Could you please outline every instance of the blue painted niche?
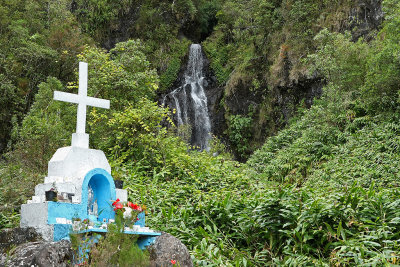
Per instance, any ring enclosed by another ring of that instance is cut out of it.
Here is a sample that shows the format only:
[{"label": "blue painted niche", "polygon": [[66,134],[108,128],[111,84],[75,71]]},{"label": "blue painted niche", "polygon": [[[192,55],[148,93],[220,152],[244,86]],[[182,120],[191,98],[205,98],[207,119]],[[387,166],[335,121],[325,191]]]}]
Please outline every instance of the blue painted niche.
[{"label": "blue painted niche", "polygon": [[[109,173],[102,169],[94,169],[86,175],[82,185],[82,203],[86,205],[88,214],[88,218],[92,220],[103,221],[103,219],[113,219],[115,216],[112,205],[111,200],[115,200],[116,196],[115,185],[113,179]],[[90,211],[94,212],[93,210],[96,203],[97,209],[97,218],[89,216]],[[88,198],[91,194],[91,199]]]},{"label": "blue painted niche", "polygon": [[[94,222],[103,222],[103,219],[109,220],[115,218],[115,213],[111,202],[116,199],[116,191],[114,181],[111,175],[106,170],[99,168],[97,168],[90,171],[86,174],[82,184],[82,194],[81,203],[77,204],[60,202],[48,202],[48,224],[54,225],[54,241],[58,241],[64,239],[69,239],[70,225],[60,224],[57,223],[56,218],[65,218],[72,221],[75,218],[79,218],[82,220],[88,219]],[[139,221],[135,223],[136,225],[145,226],[145,214],[142,213],[138,215]],[[97,206],[97,216],[89,213],[94,213],[95,206]]]},{"label": "blue painted niche", "polygon": [[79,218],[82,220],[89,219],[88,204],[88,198],[89,184],[91,187],[95,197],[98,197],[97,202],[99,206],[99,212],[100,214],[97,220],[102,220],[103,218],[114,219],[115,215],[113,210],[111,201],[116,199],[116,193],[113,179],[109,173],[103,169],[97,168],[87,173],[82,184],[82,194],[81,203],[77,204],[72,203],[54,202],[48,202],[48,224],[56,224],[56,218],[65,218],[71,220],[74,218]]}]

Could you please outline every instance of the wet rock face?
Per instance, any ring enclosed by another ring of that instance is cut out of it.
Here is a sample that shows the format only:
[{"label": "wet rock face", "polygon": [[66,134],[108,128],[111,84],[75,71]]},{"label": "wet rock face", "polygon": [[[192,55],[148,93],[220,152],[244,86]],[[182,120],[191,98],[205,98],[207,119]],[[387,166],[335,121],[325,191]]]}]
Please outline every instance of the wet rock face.
[{"label": "wet rock face", "polygon": [[189,252],[185,245],[181,241],[175,237],[167,233],[163,233],[161,236],[156,239],[155,243],[151,245],[148,249],[150,253],[150,267],[154,267],[171,266],[171,260],[175,260],[177,265],[183,267],[192,267],[193,265]]},{"label": "wet rock face", "polygon": [[225,130],[227,128],[225,120],[225,110],[223,101],[224,93],[224,88],[218,85],[217,79],[212,70],[208,59],[204,54],[204,66],[203,71],[206,83],[205,93],[207,98],[207,102],[208,108],[211,124],[211,131],[214,136],[222,137]]},{"label": "wet rock face", "polygon": [[8,267],[24,266],[47,267],[52,266],[63,267],[70,266],[73,260],[73,253],[70,242],[64,240],[59,242],[47,242],[43,241],[37,242],[30,242],[19,246],[12,250],[12,251],[8,257],[3,256],[2,259],[0,256],[0,266],[10,266]]},{"label": "wet rock face", "polygon": [[276,97],[276,101],[275,103],[279,108],[283,117],[283,120],[286,122],[295,114],[296,110],[296,106],[303,100],[305,105],[309,109],[312,105],[314,98],[319,98],[322,94],[322,89],[324,84],[321,78],[315,78],[307,78],[301,79],[295,83],[289,86],[277,87],[274,90]]},{"label": "wet rock face", "polygon": [[383,20],[384,16],[382,9],[382,0],[358,0],[357,4],[350,11],[349,21],[349,25],[348,29],[351,30],[352,34],[354,40],[357,40],[361,37],[365,38],[368,41],[374,37],[373,32],[374,30],[378,30]]},{"label": "wet rock face", "polygon": [[[259,90],[253,90],[248,86],[249,82],[241,80],[236,83],[235,90],[228,95],[225,95],[224,101],[226,106],[229,111],[229,115],[240,115],[247,116],[252,109],[253,114],[252,118],[254,126],[251,133],[252,142],[259,146],[264,143],[266,138],[274,134],[280,129],[286,125],[290,118],[294,116],[300,104],[304,107],[309,108],[311,107],[315,98],[321,97],[324,84],[323,80],[319,77],[305,77],[305,76],[293,81],[282,79],[279,85],[273,87],[267,92],[268,85],[261,86]],[[240,156],[233,151],[237,160],[242,161],[246,159],[241,159]],[[288,73],[291,69],[285,69]]]},{"label": "wet rock face", "polygon": [[[274,134],[280,129],[285,126],[289,119],[295,114],[299,104],[303,102],[305,107],[310,108],[314,98],[322,96],[322,89],[324,85],[323,77],[315,74],[309,76],[305,73],[300,73],[293,75],[292,66],[297,59],[291,58],[287,53],[281,67],[281,75],[279,79],[270,86],[267,81],[256,90],[251,86],[251,81],[247,80],[239,80],[228,90],[224,87],[220,87],[210,67],[208,59],[204,56],[203,72],[205,79],[205,93],[207,97],[208,111],[210,117],[212,134],[217,136],[222,139],[225,143],[229,144],[228,138],[226,134],[227,126],[226,118],[232,115],[241,115],[248,116],[250,108],[254,111],[253,119],[255,126],[252,133],[252,142],[257,145],[261,145],[267,137]],[[379,29],[384,17],[382,9],[382,0],[357,0],[352,2],[352,6],[345,22],[341,25],[339,30],[343,32],[347,30],[351,31],[354,41],[362,37],[368,41],[374,37]],[[171,89],[176,88],[181,85],[184,79],[184,75],[186,63],[183,63],[177,80]],[[165,94],[159,98],[161,103]],[[187,62],[187,58],[182,62]],[[259,80],[264,80],[261,76]],[[173,107],[173,103],[168,106]]]}]

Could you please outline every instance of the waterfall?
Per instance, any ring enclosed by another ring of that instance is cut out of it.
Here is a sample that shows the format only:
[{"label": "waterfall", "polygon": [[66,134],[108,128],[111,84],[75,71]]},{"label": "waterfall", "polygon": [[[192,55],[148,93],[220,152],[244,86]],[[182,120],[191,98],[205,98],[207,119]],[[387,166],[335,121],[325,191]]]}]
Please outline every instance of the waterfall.
[{"label": "waterfall", "polygon": [[192,128],[191,139],[191,144],[197,147],[201,150],[209,150],[209,146],[208,142],[210,138],[211,128],[210,118],[208,114],[207,99],[204,89],[205,80],[203,76],[203,56],[201,46],[198,44],[192,44],[190,47],[188,64],[184,73],[184,80],[181,86],[175,89],[163,98],[163,103],[165,106],[166,99],[169,98],[170,107],[176,109],[175,120],[178,126],[185,124],[190,124]]}]

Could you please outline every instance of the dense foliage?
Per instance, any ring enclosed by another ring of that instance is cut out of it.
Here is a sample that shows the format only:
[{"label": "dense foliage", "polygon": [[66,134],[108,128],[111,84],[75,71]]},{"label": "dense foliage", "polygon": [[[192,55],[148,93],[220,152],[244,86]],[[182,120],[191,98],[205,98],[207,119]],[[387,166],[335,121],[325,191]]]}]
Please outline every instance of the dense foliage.
[{"label": "dense foliage", "polygon": [[[17,226],[19,206],[33,194],[34,186],[43,180],[49,159],[57,147],[68,145],[75,126],[75,109],[73,105],[51,100],[54,90],[73,92],[77,91],[75,66],[78,59],[89,62],[89,95],[111,99],[111,110],[90,109],[88,113],[88,130],[92,147],[103,149],[112,165],[113,177],[123,179],[131,201],[145,203],[149,208],[147,222],[150,227],[168,232],[180,238],[189,249],[196,266],[369,266],[398,265],[400,261],[400,200],[398,166],[400,162],[399,90],[400,86],[400,1],[384,0],[385,21],[373,40],[356,39],[348,32],[339,33],[352,1],[265,0],[259,1],[203,1],[199,0],[159,1],[135,1],[79,0],[69,7],[65,1],[20,1],[15,4],[8,1],[0,2],[1,44],[13,39],[12,44],[1,46],[0,78],[3,132],[13,142],[0,167],[0,228]],[[215,138],[210,152],[195,151],[176,133],[185,130],[175,128],[170,118],[171,111],[156,104],[156,95],[174,82],[189,43],[187,36],[203,43],[218,81],[225,89],[225,101],[245,84],[263,101],[245,107],[243,112],[231,113],[226,102],[227,138],[238,156],[249,161],[244,164],[232,160],[224,145]],[[276,134],[266,140],[263,146],[252,154],[255,147],[254,139],[261,140],[259,126],[276,112],[271,89],[288,79],[297,80],[301,75],[309,77],[316,73],[324,79],[324,93],[309,110],[299,104],[297,113],[283,130],[271,127]],[[107,44],[128,16],[135,22],[125,32],[136,39],[117,43],[108,51],[99,48],[92,43]],[[99,250],[112,246],[106,242]],[[24,16],[28,11],[35,16]],[[289,72],[283,71],[289,63]]]},{"label": "dense foliage", "polygon": [[[299,104],[294,102],[282,104],[282,94],[287,90],[293,90],[290,95],[295,98],[299,93],[291,87],[307,78],[312,80],[313,74],[306,71],[310,67],[303,59],[315,51],[317,44],[312,38],[322,29],[328,28],[332,31],[344,31],[348,22],[348,13],[354,6],[356,2],[345,0],[333,1],[291,0],[277,1],[273,0],[233,1],[227,0],[217,15],[218,23],[210,37],[205,40],[203,44],[219,83],[224,86],[225,96],[223,103],[226,112],[225,117],[230,118],[237,115],[248,117],[252,119],[251,129],[252,135],[247,146],[237,146],[234,140],[231,147],[240,160],[247,160],[249,155],[264,142],[266,137],[276,134],[276,130],[286,123],[282,109],[288,109],[290,117],[296,108],[281,105]],[[237,126],[232,120],[227,120],[228,132],[234,131]],[[239,96],[246,96],[239,104],[234,100]]]},{"label": "dense foliage", "polygon": [[20,0],[16,1],[0,1],[0,78],[1,84],[0,103],[2,104],[0,126],[0,149],[2,153],[10,137],[11,127],[22,120],[23,116],[29,109],[33,102],[35,95],[38,91],[38,85],[50,76],[56,77],[64,83],[70,81],[74,74],[74,69],[76,65],[76,55],[80,53],[84,44],[93,44],[89,37],[81,33],[75,17],[69,12],[68,5],[69,1],[64,0],[54,1],[32,1]]}]

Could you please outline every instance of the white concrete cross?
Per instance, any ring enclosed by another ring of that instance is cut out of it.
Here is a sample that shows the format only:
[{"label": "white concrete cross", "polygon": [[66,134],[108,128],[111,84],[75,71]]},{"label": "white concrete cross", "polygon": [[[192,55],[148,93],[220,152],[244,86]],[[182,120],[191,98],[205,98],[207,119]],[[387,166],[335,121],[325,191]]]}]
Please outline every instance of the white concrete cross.
[{"label": "white concrete cross", "polygon": [[102,99],[90,97],[87,96],[87,88],[88,68],[88,64],[84,62],[79,62],[79,84],[78,95],[74,94],[57,91],[54,91],[54,99],[56,100],[78,104],[76,131],[72,136],[72,146],[82,147],[87,148],[89,147],[89,135],[85,133],[86,119],[86,106],[92,106],[102,108],[109,109],[110,105],[110,101]]}]

